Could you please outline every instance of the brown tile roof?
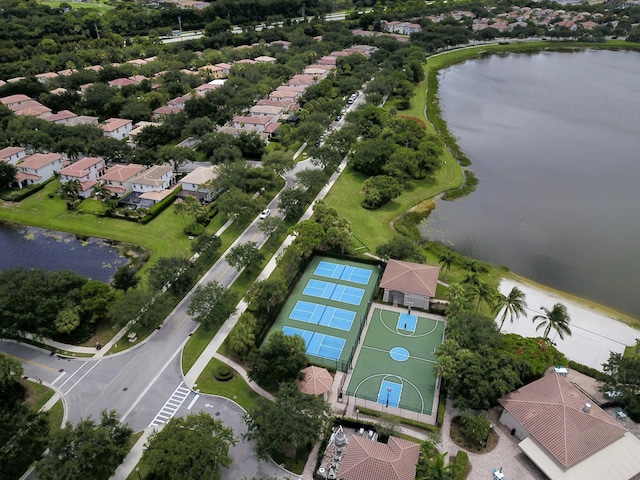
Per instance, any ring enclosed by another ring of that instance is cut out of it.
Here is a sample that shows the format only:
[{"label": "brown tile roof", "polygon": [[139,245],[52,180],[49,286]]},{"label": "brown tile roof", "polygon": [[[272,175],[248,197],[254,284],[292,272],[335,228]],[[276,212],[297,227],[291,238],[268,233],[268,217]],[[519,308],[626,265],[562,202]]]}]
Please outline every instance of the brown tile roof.
[{"label": "brown tile roof", "polygon": [[[554,374],[550,374],[511,393],[499,400],[502,406],[554,457],[565,467],[571,467],[624,436],[626,430],[609,415],[593,403],[562,376]],[[589,414],[582,411],[586,403],[592,403]]]},{"label": "brown tile roof", "polygon": [[368,438],[352,435],[339,472],[339,478],[346,480],[413,480],[415,477],[420,448],[419,444],[395,437],[390,437],[387,444],[370,440]]},{"label": "brown tile roof", "polygon": [[108,181],[123,182],[129,180],[137,175],[144,170],[144,166],[136,164],[130,164],[126,165],[115,165],[108,169],[101,178],[104,181]]},{"label": "brown tile roof", "polygon": [[38,153],[25,157],[22,162],[17,165],[25,169],[29,168],[37,170],[45,166],[63,159],[62,158],[62,155],[58,153]]},{"label": "brown tile roof", "polygon": [[421,264],[390,259],[387,263],[384,273],[380,282],[380,288],[427,296],[428,297],[434,297],[436,290],[438,277],[440,269],[436,266]]},{"label": "brown tile roof", "polygon": [[333,378],[327,369],[312,365],[300,371],[304,374],[304,379],[297,381],[298,388],[301,392],[312,395],[321,395],[331,390],[333,382]]}]

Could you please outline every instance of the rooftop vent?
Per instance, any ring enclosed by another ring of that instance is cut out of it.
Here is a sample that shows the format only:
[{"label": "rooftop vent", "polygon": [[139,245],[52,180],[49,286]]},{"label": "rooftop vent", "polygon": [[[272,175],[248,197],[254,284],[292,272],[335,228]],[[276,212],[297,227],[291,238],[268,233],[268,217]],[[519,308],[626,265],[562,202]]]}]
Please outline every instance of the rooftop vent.
[{"label": "rooftop vent", "polygon": [[589,414],[592,406],[591,403],[585,403],[585,404],[582,410],[584,413]]}]

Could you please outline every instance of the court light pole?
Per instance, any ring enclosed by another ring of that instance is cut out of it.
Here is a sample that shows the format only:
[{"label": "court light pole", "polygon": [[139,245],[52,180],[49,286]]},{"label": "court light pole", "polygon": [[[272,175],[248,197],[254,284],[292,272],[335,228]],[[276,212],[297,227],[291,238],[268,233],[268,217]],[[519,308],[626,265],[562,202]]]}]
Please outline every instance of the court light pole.
[{"label": "court light pole", "polygon": [[392,390],[392,388],[391,387],[387,387],[387,391],[386,406],[387,408],[389,405],[389,397]]},{"label": "court light pole", "polygon": [[357,423],[358,421],[359,423],[359,413],[360,413],[359,409],[356,408]]},{"label": "court light pole", "polygon": [[139,480],[141,480],[140,472],[140,468],[138,467],[136,467],[136,472]]}]

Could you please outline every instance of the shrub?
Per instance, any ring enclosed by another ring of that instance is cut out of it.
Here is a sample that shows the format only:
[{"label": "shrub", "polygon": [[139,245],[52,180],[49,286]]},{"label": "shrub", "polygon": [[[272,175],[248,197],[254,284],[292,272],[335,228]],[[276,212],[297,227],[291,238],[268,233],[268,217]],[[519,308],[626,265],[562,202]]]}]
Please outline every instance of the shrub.
[{"label": "shrub", "polygon": [[467,452],[460,449],[456,455],[454,463],[455,467],[454,474],[454,480],[464,480],[467,476],[469,468],[469,460]]},{"label": "shrub", "polygon": [[569,359],[568,364],[568,368],[575,370],[588,376],[597,379],[595,380],[606,381],[608,378],[608,376],[602,372],[590,367],[576,362]]},{"label": "shrub", "polygon": [[463,414],[461,421],[463,428],[463,434],[465,439],[470,445],[474,445],[480,447],[484,446],[488,438],[491,428],[491,424],[488,418],[481,414],[476,414],[472,415],[468,414]]},{"label": "shrub", "polygon": [[227,365],[218,365],[214,370],[213,374],[215,379],[219,381],[228,381],[232,379],[234,375],[234,370]]}]

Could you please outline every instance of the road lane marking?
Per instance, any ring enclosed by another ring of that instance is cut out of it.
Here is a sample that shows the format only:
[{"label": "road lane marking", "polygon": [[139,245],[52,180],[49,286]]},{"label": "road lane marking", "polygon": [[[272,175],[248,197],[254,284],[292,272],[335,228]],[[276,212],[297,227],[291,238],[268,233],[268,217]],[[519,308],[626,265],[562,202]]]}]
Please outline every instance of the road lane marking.
[{"label": "road lane marking", "polygon": [[232,267],[229,264],[227,267],[221,275],[217,278],[217,282],[220,283],[220,281]]},{"label": "road lane marking", "polygon": [[73,378],[88,362],[85,361],[76,371],[71,374],[67,380],[58,387],[59,389],[63,388],[65,384]]},{"label": "road lane marking", "polygon": [[169,338],[173,337],[184,324],[189,318],[189,317],[187,314],[182,321],[178,324],[170,335]]},{"label": "road lane marking", "polygon": [[11,357],[23,363],[29,364],[37,367],[56,372],[60,370],[34,361],[28,360],[18,356],[12,355],[8,355]]},{"label": "road lane marking", "polygon": [[54,381],[49,385],[54,386],[58,380],[62,378],[62,377],[67,373],[63,371]]},{"label": "road lane marking", "polygon": [[149,425],[149,427],[157,427],[168,422],[172,418],[182,405],[191,392],[190,389],[183,387],[183,382],[180,383]]},{"label": "road lane marking", "polygon": [[69,390],[67,390],[66,395],[67,395],[89,374],[93,369],[99,365],[102,360],[102,359],[95,362],[95,364],[83,375],[73,384]]},{"label": "road lane marking", "polygon": [[193,406],[196,402],[200,396],[199,394],[196,394],[192,401],[190,403],[187,407],[188,410],[191,410]]}]

